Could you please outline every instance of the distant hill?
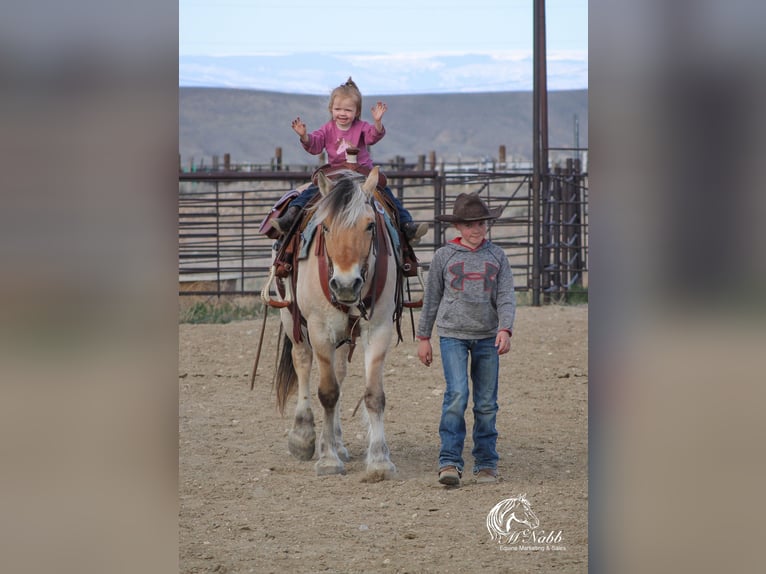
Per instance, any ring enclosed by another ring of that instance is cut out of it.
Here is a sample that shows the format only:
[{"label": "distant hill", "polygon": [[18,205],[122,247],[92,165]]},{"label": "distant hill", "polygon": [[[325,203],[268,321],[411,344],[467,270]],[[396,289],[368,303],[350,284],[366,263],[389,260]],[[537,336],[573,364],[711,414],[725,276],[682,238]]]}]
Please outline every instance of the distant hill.
[{"label": "distant hill", "polygon": [[[384,163],[399,155],[412,162],[434,150],[439,161],[497,159],[499,145],[505,145],[507,160],[531,160],[533,104],[532,92],[501,92],[493,93],[375,96],[364,96],[362,119],[372,122],[369,109],[379,98],[389,106],[383,121],[387,131],[386,137],[370,149],[375,162]],[[290,126],[293,117],[300,116],[312,131],[328,120],[327,97],[262,91],[209,88],[179,88],[179,151],[184,167],[194,158],[197,165],[202,158],[210,166],[212,156],[230,153],[232,163],[269,163],[277,147],[282,147],[284,164],[316,164],[317,158],[304,152]],[[573,147],[575,143],[575,117],[578,125],[580,148],[588,145],[588,90],[549,92],[549,147]]]}]

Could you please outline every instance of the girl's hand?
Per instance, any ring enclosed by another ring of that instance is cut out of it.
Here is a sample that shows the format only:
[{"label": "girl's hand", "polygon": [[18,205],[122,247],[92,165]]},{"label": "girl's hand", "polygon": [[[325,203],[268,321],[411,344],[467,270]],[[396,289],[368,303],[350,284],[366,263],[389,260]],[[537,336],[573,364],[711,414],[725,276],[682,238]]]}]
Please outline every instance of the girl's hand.
[{"label": "girl's hand", "polygon": [[430,366],[433,360],[432,353],[432,349],[431,345],[430,340],[426,339],[424,340],[420,340],[418,344],[418,356],[421,362],[426,366]]},{"label": "girl's hand", "polygon": [[302,138],[307,135],[307,129],[306,124],[301,121],[300,117],[293,120],[291,126],[294,131]]},{"label": "girl's hand", "polygon": [[387,105],[384,103],[379,101],[371,109],[372,116],[375,122],[380,122],[384,114],[387,110]]}]

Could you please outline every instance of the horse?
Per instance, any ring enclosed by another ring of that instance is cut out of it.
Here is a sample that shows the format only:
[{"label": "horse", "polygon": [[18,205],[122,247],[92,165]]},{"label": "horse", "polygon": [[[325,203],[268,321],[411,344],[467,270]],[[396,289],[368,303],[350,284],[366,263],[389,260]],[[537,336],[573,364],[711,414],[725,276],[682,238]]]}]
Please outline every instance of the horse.
[{"label": "horse", "polygon": [[[301,460],[311,460],[316,452],[318,459],[314,468],[319,476],[344,474],[349,455],[343,442],[340,413],[341,386],[346,374],[346,359],[350,360],[358,338],[364,350],[365,391],[362,399],[367,413],[368,439],[365,480],[370,482],[393,478],[397,469],[391,461],[384,430],[385,393],[383,383],[384,364],[392,342],[393,330],[402,306],[397,300],[398,275],[393,242],[379,202],[375,200],[374,192],[378,178],[378,168],[374,167],[367,177],[351,171],[339,173],[333,181],[320,171],[317,181],[321,195],[301,241],[303,259],[291,271],[298,276],[281,286],[284,293],[276,304],[270,299],[268,282],[262,293],[265,302],[281,307],[280,315],[285,334],[274,383],[279,411],[283,414],[289,397],[297,391],[297,402],[293,424],[288,436],[288,449],[293,456]],[[311,368],[314,361],[319,369],[318,398],[324,410],[324,418],[317,447],[309,385]],[[305,237],[313,225],[313,237]]]},{"label": "horse", "polygon": [[487,527],[493,540],[501,542],[505,541],[509,542],[513,537],[512,523],[515,522],[530,529],[536,529],[539,525],[539,520],[532,510],[530,504],[525,497],[525,493],[518,496],[518,497],[506,499],[495,505],[488,514],[486,522]]}]

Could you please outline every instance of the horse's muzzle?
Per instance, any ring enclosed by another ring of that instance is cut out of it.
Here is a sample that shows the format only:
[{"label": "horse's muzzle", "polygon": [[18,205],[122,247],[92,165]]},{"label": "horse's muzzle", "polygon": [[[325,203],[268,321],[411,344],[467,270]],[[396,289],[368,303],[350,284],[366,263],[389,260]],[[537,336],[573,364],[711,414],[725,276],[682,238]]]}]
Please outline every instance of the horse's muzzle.
[{"label": "horse's muzzle", "polygon": [[330,292],[337,302],[346,305],[353,305],[359,302],[364,282],[362,278],[358,276],[348,281],[344,281],[336,277],[331,278],[329,282]]}]

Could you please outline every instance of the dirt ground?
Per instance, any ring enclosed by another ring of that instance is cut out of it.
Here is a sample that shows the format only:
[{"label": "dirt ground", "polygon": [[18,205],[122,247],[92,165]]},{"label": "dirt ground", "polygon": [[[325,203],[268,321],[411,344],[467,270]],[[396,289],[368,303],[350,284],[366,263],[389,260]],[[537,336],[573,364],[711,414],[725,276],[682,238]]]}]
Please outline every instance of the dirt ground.
[{"label": "dirt ground", "polygon": [[[292,458],[287,449],[287,433],[292,423],[294,396],[283,419],[277,412],[271,385],[276,358],[277,316],[269,316],[255,389],[250,391],[250,380],[261,323],[261,319],[218,325],[179,325],[179,486],[180,490],[179,553],[181,573],[238,573],[389,572],[393,573],[524,572],[586,573],[588,564],[587,337],[588,306],[519,307],[510,354],[501,359],[498,424],[501,482],[489,485],[472,484],[469,477],[459,489],[448,489],[437,482],[438,426],[444,382],[437,343],[434,347],[435,361],[429,369],[418,361],[407,314],[403,329],[405,341],[393,347],[386,364],[386,437],[398,475],[394,480],[364,483],[365,429],[360,414],[350,416],[363,391],[361,347],[355,352],[343,390],[342,409],[345,442],[351,456],[344,476],[316,477],[313,464]],[[540,523],[527,544],[502,544],[492,540],[486,525],[487,514],[497,503],[524,493]],[[464,456],[468,470],[472,466],[470,430],[472,421],[470,404],[466,416],[469,430]],[[319,426],[323,413],[312,382],[315,420]]]}]

